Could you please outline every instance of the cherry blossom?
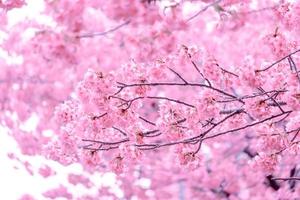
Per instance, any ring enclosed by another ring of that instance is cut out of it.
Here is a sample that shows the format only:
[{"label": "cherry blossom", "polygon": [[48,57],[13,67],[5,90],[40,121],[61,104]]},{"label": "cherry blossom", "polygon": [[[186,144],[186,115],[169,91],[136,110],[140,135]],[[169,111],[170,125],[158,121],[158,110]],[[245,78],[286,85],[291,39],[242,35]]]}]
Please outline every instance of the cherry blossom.
[{"label": "cherry blossom", "polygon": [[[285,198],[295,199],[300,195],[299,182],[300,114],[300,62],[299,33],[300,5],[298,1],[210,0],[195,1],[151,0],[105,1],[80,0],[76,1],[61,0],[57,1],[45,0],[41,19],[48,19],[43,23],[38,19],[27,18],[10,25],[11,12],[27,8],[28,1],[0,1],[1,30],[0,35],[0,90],[0,124],[15,141],[22,156],[40,156],[64,167],[75,165],[81,166],[81,172],[69,173],[66,182],[51,188],[43,193],[44,198],[85,199],[277,199]],[[20,159],[12,152],[7,155],[11,161],[17,160],[23,164],[29,174],[49,179],[59,172],[44,162],[36,172],[27,159]],[[103,175],[113,175],[114,186],[96,184],[96,173]],[[68,188],[79,184],[88,190],[88,194],[75,194]],[[34,194],[23,194],[20,199],[37,199]]]}]

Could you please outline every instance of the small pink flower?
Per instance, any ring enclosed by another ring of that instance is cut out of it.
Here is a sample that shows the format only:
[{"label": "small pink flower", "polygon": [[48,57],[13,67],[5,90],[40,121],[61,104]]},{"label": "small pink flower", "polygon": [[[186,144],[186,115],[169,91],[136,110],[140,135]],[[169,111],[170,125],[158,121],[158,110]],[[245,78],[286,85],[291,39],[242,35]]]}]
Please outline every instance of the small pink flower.
[{"label": "small pink flower", "polygon": [[195,159],[195,154],[193,152],[189,152],[183,153],[183,152],[179,154],[179,160],[181,165],[185,165],[189,163],[190,162],[194,161]]},{"label": "small pink flower", "polygon": [[257,100],[248,100],[244,101],[246,102],[245,106],[246,110],[252,117],[260,119],[266,117],[264,116],[268,116],[270,113],[270,107],[268,107],[267,102],[263,100],[255,99]]},{"label": "small pink flower", "polygon": [[54,188],[47,191],[43,193],[43,196],[47,198],[54,199],[61,197],[64,198],[68,199],[72,199],[73,197],[73,196],[68,190],[65,186],[61,185],[60,185],[56,188]]},{"label": "small pink flower", "polygon": [[82,175],[72,174],[72,173],[68,175],[68,179],[69,183],[73,184],[74,185],[81,184],[88,188],[89,188],[93,185],[92,184],[89,178],[86,177]]},{"label": "small pink flower", "polygon": [[45,165],[39,168],[39,174],[45,178],[50,177],[48,176],[54,175],[57,173],[51,169],[48,165]]},{"label": "small pink flower", "polygon": [[259,155],[255,156],[252,164],[254,168],[260,169],[261,171],[265,173],[270,174],[275,170],[279,161],[279,158],[277,154],[274,154],[268,155],[264,153],[260,153]]},{"label": "small pink flower", "polygon": [[21,195],[23,196],[18,199],[19,200],[35,200],[35,198],[29,194],[23,194],[25,195]]},{"label": "small pink flower", "polygon": [[110,167],[114,173],[119,174],[121,174],[123,172],[124,168],[123,157],[119,156],[115,157],[111,162],[110,160]]}]

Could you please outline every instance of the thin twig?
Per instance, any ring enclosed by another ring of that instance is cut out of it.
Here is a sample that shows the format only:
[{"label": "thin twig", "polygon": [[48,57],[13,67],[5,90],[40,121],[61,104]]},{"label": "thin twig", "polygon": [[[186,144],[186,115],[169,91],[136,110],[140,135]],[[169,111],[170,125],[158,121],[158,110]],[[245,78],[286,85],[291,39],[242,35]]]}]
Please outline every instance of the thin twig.
[{"label": "thin twig", "polygon": [[145,122],[146,122],[154,126],[156,126],[156,124],[155,123],[148,120],[143,117],[139,116],[139,118]]},{"label": "thin twig", "polygon": [[151,87],[164,86],[181,86],[188,87],[186,86],[193,87],[202,87],[210,89],[215,91],[219,93],[237,100],[238,101],[244,104],[245,102],[238,98],[234,95],[229,93],[222,90],[209,85],[204,84],[192,83],[187,83],[189,84],[183,83],[177,83],[167,82],[163,82],[157,83],[159,82],[147,83],[140,83],[126,84],[118,82],[116,83],[121,84],[123,85],[119,86],[118,87],[122,89],[122,90],[129,87],[149,86]]},{"label": "thin twig", "polygon": [[263,69],[257,70],[255,70],[256,73],[257,71],[257,73],[265,71],[269,69],[282,61],[294,54],[295,54],[300,51],[300,49],[296,50],[293,52],[289,54],[274,62],[274,63],[267,67]]},{"label": "thin twig", "polygon": [[189,84],[188,83],[181,75],[171,68],[168,67],[170,71],[172,71],[175,75],[176,73],[176,77],[177,75],[185,84]]},{"label": "thin twig", "polygon": [[297,130],[295,135],[294,136],[291,141],[291,143],[294,142],[294,141],[297,137],[300,131],[300,128],[297,129],[299,130]]},{"label": "thin twig", "polygon": [[283,114],[284,112],[284,111],[280,105],[272,96],[268,95],[262,87],[257,88],[263,93],[265,93],[265,95],[269,97],[278,107]]},{"label": "thin twig", "polygon": [[236,132],[241,130],[246,129],[253,126],[263,123],[270,120],[281,116],[285,114],[289,115],[292,111],[285,111],[284,113],[276,114],[278,115],[273,115],[269,117],[259,121],[237,128],[226,131],[212,135],[213,136],[208,136],[202,139],[203,140],[205,140],[213,138],[230,133]]},{"label": "thin twig", "polygon": [[271,179],[274,180],[280,180],[284,181],[295,180],[300,181],[300,177],[286,177],[288,178],[279,177],[275,178],[277,177]]},{"label": "thin twig", "polygon": [[179,100],[173,99],[167,97],[151,96],[146,96],[144,97],[137,97],[133,99],[129,100],[126,100],[126,102],[119,105],[119,107],[120,107],[126,104],[128,105],[127,109],[129,108],[134,101],[141,99],[150,99],[165,100],[172,102],[173,102],[184,105],[188,107],[195,108],[195,106]]},{"label": "thin twig", "polygon": [[130,23],[130,20],[128,20],[123,23],[113,28],[103,32],[94,33],[90,33],[77,36],[75,37],[80,38],[88,38],[98,36],[103,36],[113,32]]},{"label": "thin twig", "polygon": [[97,116],[96,114],[96,116],[92,116],[91,119],[94,120],[99,119],[103,117],[109,113],[104,113],[102,114]]},{"label": "thin twig", "polygon": [[127,133],[126,133],[120,129],[116,127],[113,126],[112,128],[118,131],[125,136],[127,136]]},{"label": "thin twig", "polygon": [[216,1],[215,1],[202,8],[202,9],[192,16],[187,19],[186,21],[188,22],[195,18],[199,15],[205,11],[210,7],[214,6],[223,0],[218,0]]},{"label": "thin twig", "polygon": [[291,55],[288,57],[289,63],[292,69],[293,68],[294,69],[299,82],[300,85],[300,75],[299,75],[297,67],[294,61],[291,56]]},{"label": "thin twig", "polygon": [[105,145],[114,145],[126,142],[130,141],[129,140],[129,138],[125,138],[127,139],[119,140],[121,141],[111,142],[102,141],[90,139],[82,139],[83,142],[88,142],[97,143]]}]

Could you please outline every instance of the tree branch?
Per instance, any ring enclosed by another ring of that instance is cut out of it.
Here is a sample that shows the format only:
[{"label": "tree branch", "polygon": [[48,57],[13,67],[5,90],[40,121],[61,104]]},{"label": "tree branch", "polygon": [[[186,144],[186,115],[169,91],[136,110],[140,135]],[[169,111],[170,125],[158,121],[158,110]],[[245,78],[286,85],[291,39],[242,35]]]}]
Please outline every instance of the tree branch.
[{"label": "tree branch", "polygon": [[98,36],[103,36],[113,32],[130,23],[130,20],[128,20],[123,23],[113,28],[103,32],[94,33],[90,33],[77,36],[75,37],[78,38],[88,38]]}]

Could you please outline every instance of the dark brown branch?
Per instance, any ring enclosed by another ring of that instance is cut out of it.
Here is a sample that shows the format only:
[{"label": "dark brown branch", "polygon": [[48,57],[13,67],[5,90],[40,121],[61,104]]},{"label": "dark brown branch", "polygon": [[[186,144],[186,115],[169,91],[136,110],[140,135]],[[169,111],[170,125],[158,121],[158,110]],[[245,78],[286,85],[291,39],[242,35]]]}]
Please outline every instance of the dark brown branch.
[{"label": "dark brown branch", "polygon": [[[211,118],[205,121],[208,122],[206,124],[202,124],[201,121],[199,121],[202,125],[203,128],[211,124],[214,125],[216,124],[213,122],[214,118]],[[223,111],[220,111],[220,115],[221,113]],[[229,112],[228,114],[230,114]]]},{"label": "dark brown branch", "polygon": [[287,178],[279,177],[275,178],[277,177],[271,179],[274,180],[279,180],[286,181],[293,180],[300,181],[300,177],[285,177]]},{"label": "dark brown branch", "polygon": [[[193,65],[196,70],[201,76],[208,84],[211,88],[212,85],[208,79],[204,77],[206,76],[203,75],[203,72],[202,74],[199,68],[198,68],[195,62],[191,60],[192,65]],[[190,54],[189,56],[191,57]]]},{"label": "dark brown branch", "polygon": [[157,129],[155,130],[154,130],[143,132],[143,136],[151,135],[151,134],[159,132],[159,130]]},{"label": "dark brown branch", "polygon": [[161,143],[153,144],[135,144],[135,146],[141,150],[149,150],[156,149],[162,147],[171,146],[182,143],[187,143],[189,142],[178,141],[174,141],[176,142],[163,143],[159,144]]},{"label": "dark brown branch", "polygon": [[276,5],[272,6],[261,8],[254,10],[247,11],[243,12],[238,12],[238,14],[246,14],[244,15],[258,13],[265,11],[271,10],[272,12],[272,9],[276,8],[280,5]]},{"label": "dark brown branch", "polygon": [[[247,95],[237,98],[241,100],[253,98],[265,95],[267,94],[274,93],[278,94],[283,92],[287,92],[287,90],[271,90],[273,91],[269,91],[262,93],[260,93],[251,95]],[[227,103],[237,101],[237,99],[233,98],[235,99],[220,100],[216,100],[216,102],[221,103]]]},{"label": "dark brown branch", "polygon": [[295,135],[294,136],[291,141],[291,142],[295,142],[294,141],[297,137],[300,131],[300,129],[299,127],[296,131]]},{"label": "dark brown branch", "polygon": [[177,125],[186,121],[186,118],[184,118],[182,119],[177,121],[171,124],[172,125]]},{"label": "dark brown branch", "polygon": [[127,136],[127,133],[126,133],[120,129],[115,127],[111,127],[114,129],[120,132],[122,135]]},{"label": "dark brown branch", "polygon": [[[172,146],[174,145],[188,143],[192,144],[196,144],[199,142],[197,141],[202,142],[201,138],[202,138],[208,133],[216,127],[227,120],[228,119],[237,114],[242,113],[240,112],[236,112],[229,115],[225,117],[225,118],[221,120],[217,123],[215,124],[210,128],[204,132],[197,136],[190,138],[182,140],[166,143],[147,144],[136,144],[135,146],[139,148],[141,150],[149,150],[156,149],[161,147]],[[195,140],[196,138],[196,142]]]},{"label": "dark brown branch", "polygon": [[277,64],[281,62],[287,58],[288,58],[292,55],[295,54],[300,51],[300,49],[296,50],[293,52],[289,54],[274,62],[274,63],[267,67],[263,69],[257,70],[254,71],[257,72],[257,73],[265,71],[271,68]]},{"label": "dark brown branch", "polygon": [[185,84],[187,83],[177,83],[163,82],[159,83],[155,82],[151,83],[140,83],[126,84],[118,82],[116,83],[121,84],[121,86],[117,86],[122,89],[122,90],[129,87],[150,86],[148,87],[166,86],[181,86],[188,87],[186,86],[193,87],[202,87],[210,89],[215,91],[219,93],[237,100],[238,101],[244,104],[244,102],[240,99],[239,99],[234,95],[226,92],[220,89],[205,84],[191,83]]},{"label": "dark brown branch", "polygon": [[106,151],[114,149],[118,149],[120,147],[118,146],[110,146],[106,148],[100,148],[102,147],[97,148],[85,147],[82,149],[89,150],[93,153],[97,151]]},{"label": "dark brown branch", "polygon": [[216,123],[210,128],[204,132],[197,136],[187,139],[188,140],[196,140],[194,139],[198,140],[196,139],[202,138],[215,128],[219,125],[223,123],[232,117],[243,112],[245,110],[238,110],[225,117],[223,119]]},{"label": "dark brown branch", "polygon": [[128,20],[123,23],[113,28],[103,32],[95,33],[90,33],[77,36],[76,37],[81,39],[82,38],[88,38],[98,36],[103,36],[113,32],[130,23],[130,20]]},{"label": "dark brown branch", "polygon": [[106,113],[104,113],[98,116],[92,116],[91,119],[94,120],[99,119],[105,116],[106,115],[108,114]]},{"label": "dark brown branch", "polygon": [[160,97],[148,96],[144,98],[153,99],[165,100],[173,102],[187,106],[193,108],[195,108],[195,106],[184,102],[179,100],[169,98],[165,97]]},{"label": "dark brown branch", "polygon": [[233,129],[219,133],[216,134],[211,136],[208,136],[202,139],[203,140],[205,140],[213,138],[230,133],[236,132],[241,130],[246,129],[253,126],[263,123],[270,120],[281,116],[285,114],[289,115],[292,111],[285,111],[284,113],[276,114],[278,115],[273,115],[269,117],[259,121],[249,124],[246,125],[238,128]]},{"label": "dark brown branch", "polygon": [[166,97],[162,97],[150,96],[147,96],[143,97],[137,97],[133,99],[129,100],[123,100],[126,101],[126,102],[118,106],[120,107],[126,104],[128,105],[126,109],[128,109],[134,101],[141,99],[150,99],[165,100],[172,102],[173,102],[184,105],[188,107],[194,108],[196,107],[192,105],[179,100],[173,99]]},{"label": "dark brown branch", "polygon": [[285,102],[278,102],[277,100],[277,103],[269,103],[266,105],[271,106],[279,106],[277,105],[283,106],[288,104]]},{"label": "dark brown branch", "polygon": [[292,112],[293,111],[290,112],[286,114],[288,115],[286,115],[281,119],[273,123],[279,123],[287,118]]},{"label": "dark brown branch", "polygon": [[[206,135],[216,127],[235,115],[244,112],[242,111],[237,111],[227,116],[223,119],[216,123],[211,127],[209,129],[197,136],[196,136],[182,140],[166,143],[143,144],[134,144],[138,149],[143,150],[147,150],[158,149],[156,148],[171,146],[179,144],[185,144],[189,143],[194,145],[200,142],[198,147],[195,152],[196,153],[200,150],[201,146],[201,143],[205,140],[213,138],[230,133],[231,133],[246,129],[253,126],[263,123],[270,120],[281,116],[285,114],[289,114],[293,111],[286,111],[283,113],[277,114],[256,122],[237,128],[226,131],[209,136],[205,137],[205,135]],[[129,137],[119,141],[113,142],[108,142],[100,141],[96,140],[82,139],[82,141],[89,142],[98,143],[104,145],[117,145],[129,141]],[[159,130],[154,130],[143,133],[144,136],[152,137],[151,136],[155,137],[156,136],[161,135],[161,133],[156,134],[154,135],[150,135],[150,134],[159,132]],[[98,150],[109,150],[109,148],[105,149],[90,148],[88,144],[87,146],[84,147],[85,149],[97,151]],[[115,146],[110,149],[116,148]]]},{"label": "dark brown branch", "polygon": [[200,150],[202,145],[202,141],[200,139],[199,144],[197,148],[194,153],[194,155],[198,153]]},{"label": "dark brown branch", "polygon": [[156,124],[140,116],[138,117],[145,122],[154,126],[156,126]]},{"label": "dark brown branch", "polygon": [[235,112],[240,112],[244,110],[244,109],[241,108],[239,109],[223,110],[218,113],[220,114],[229,114]]},{"label": "dark brown branch", "polygon": [[143,137],[156,137],[162,134],[161,132],[156,133],[158,134],[149,135],[151,134],[143,135]]},{"label": "dark brown branch", "polygon": [[238,78],[239,76],[236,74],[227,70],[226,70],[218,65],[217,65],[223,72],[229,74]]},{"label": "dark brown branch", "polygon": [[291,56],[291,54],[288,58],[289,63],[291,67],[291,69],[295,70],[296,75],[298,79],[300,85],[300,75],[299,75],[297,67],[294,61]]},{"label": "dark brown branch", "polygon": [[180,78],[185,84],[188,84],[188,82],[178,73],[174,70],[168,67],[170,71],[172,71],[175,75],[176,73],[176,76]]},{"label": "dark brown branch", "polygon": [[108,142],[96,140],[88,139],[82,139],[83,142],[88,142],[97,143],[105,145],[113,145],[120,144],[126,142],[130,141],[129,140],[129,138],[124,139],[119,141],[113,142]]},{"label": "dark brown branch", "polygon": [[267,95],[268,97],[269,98],[275,103],[282,113],[284,113],[284,111],[281,106],[272,96],[268,95],[262,87],[257,88],[263,93],[265,93],[266,97]]},{"label": "dark brown branch", "polygon": [[186,21],[188,22],[195,18],[199,15],[205,11],[209,8],[216,5],[217,4],[223,0],[217,0],[213,2],[204,7],[199,11],[195,14],[187,19]]}]

